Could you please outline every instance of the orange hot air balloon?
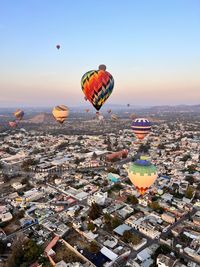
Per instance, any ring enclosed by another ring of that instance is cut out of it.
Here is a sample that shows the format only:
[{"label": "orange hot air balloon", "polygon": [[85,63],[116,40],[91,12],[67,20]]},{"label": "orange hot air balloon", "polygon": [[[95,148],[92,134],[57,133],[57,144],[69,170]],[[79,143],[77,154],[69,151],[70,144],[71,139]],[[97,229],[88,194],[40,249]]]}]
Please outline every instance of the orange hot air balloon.
[{"label": "orange hot air balloon", "polygon": [[142,195],[147,191],[150,186],[154,183],[157,178],[157,168],[152,164],[149,161],[142,159],[142,156],[139,160],[135,160],[137,161],[131,163],[128,170],[128,174],[129,178],[133,184],[136,188],[138,192]]},{"label": "orange hot air balloon", "polygon": [[59,105],[59,106],[54,107],[52,111],[52,113],[54,117],[56,120],[57,121],[62,124],[63,124],[66,119],[67,118],[69,114],[69,110],[67,106],[63,105]]}]

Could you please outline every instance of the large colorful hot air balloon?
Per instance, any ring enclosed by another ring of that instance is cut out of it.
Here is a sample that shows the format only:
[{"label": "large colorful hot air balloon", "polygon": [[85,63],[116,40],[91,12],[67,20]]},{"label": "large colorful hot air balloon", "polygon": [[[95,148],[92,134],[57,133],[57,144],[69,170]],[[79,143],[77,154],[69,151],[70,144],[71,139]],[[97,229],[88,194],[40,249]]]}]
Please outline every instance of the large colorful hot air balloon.
[{"label": "large colorful hot air balloon", "polygon": [[81,86],[86,98],[90,101],[95,108],[96,110],[100,110],[101,107],[112,93],[114,85],[114,80],[112,76],[109,72],[106,71],[106,66],[104,65],[100,65],[98,70],[94,70],[86,72],[83,76],[81,80]]},{"label": "large colorful hot air balloon", "polygon": [[69,114],[69,110],[68,107],[67,107],[64,105],[61,105],[54,107],[52,111],[52,113],[54,117],[59,123],[63,124],[66,119],[67,118]]},{"label": "large colorful hot air balloon", "polygon": [[141,140],[145,138],[146,134],[147,136],[151,130],[151,124],[148,119],[144,118],[138,118],[136,119],[132,122],[132,123],[131,127],[134,133],[137,137],[137,138]]},{"label": "large colorful hot air balloon", "polygon": [[131,163],[128,170],[128,174],[129,178],[133,184],[136,188],[139,193],[143,195],[148,189],[155,181],[157,177],[157,168],[148,161],[143,159],[141,158]]},{"label": "large colorful hot air balloon", "polygon": [[15,121],[9,121],[9,123],[8,123],[11,128],[16,128],[17,126],[17,122]]},{"label": "large colorful hot air balloon", "polygon": [[22,119],[24,115],[24,111],[19,109],[18,109],[14,112],[14,116],[15,116],[17,120],[22,120]]}]

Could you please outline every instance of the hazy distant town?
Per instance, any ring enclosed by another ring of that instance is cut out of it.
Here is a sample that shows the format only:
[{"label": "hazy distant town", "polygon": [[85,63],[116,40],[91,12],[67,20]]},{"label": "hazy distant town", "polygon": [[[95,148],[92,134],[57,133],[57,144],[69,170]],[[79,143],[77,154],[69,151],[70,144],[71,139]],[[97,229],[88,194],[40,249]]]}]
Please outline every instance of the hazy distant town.
[{"label": "hazy distant town", "polygon": [[[95,112],[86,112],[82,109],[71,109],[70,116],[63,125],[57,124],[48,109],[27,109],[23,120],[14,128],[8,127],[8,121],[12,119],[12,109],[0,109],[0,267],[45,267],[49,266],[64,267],[126,267],[196,267],[200,266],[200,105],[195,106],[186,106],[139,108],[114,106],[112,112],[118,117],[113,121],[105,109],[101,114],[101,120],[96,118]],[[147,156],[158,169],[158,178],[142,197],[128,178],[127,169],[130,163],[143,155]],[[131,128],[131,122],[134,117],[146,117],[152,122],[152,131],[144,140],[138,141]]]}]

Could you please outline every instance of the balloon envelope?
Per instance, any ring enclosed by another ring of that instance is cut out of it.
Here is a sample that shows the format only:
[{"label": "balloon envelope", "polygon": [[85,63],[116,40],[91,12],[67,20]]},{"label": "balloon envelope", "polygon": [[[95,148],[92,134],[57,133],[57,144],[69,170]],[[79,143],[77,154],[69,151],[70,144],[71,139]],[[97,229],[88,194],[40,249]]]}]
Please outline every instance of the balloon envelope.
[{"label": "balloon envelope", "polygon": [[148,119],[144,118],[138,118],[136,119],[132,122],[132,123],[131,127],[134,133],[137,137],[137,138],[141,140],[144,139],[145,136],[148,135],[151,130],[151,124]]},{"label": "balloon envelope", "polygon": [[59,51],[60,48],[60,45],[56,45],[56,47]]},{"label": "balloon envelope", "polygon": [[24,111],[19,109],[18,109],[14,112],[14,116],[19,120],[21,120],[22,119],[24,115]]},{"label": "balloon envelope", "polygon": [[65,121],[69,114],[69,110],[67,106],[63,105],[59,105],[59,106],[54,107],[52,111],[52,113],[54,117],[58,122],[62,124]]},{"label": "balloon envelope", "polygon": [[114,114],[113,115],[112,113],[111,118],[113,121],[117,121],[118,120],[118,116]]},{"label": "balloon envelope", "polygon": [[140,194],[144,194],[149,187],[154,183],[157,177],[157,168],[147,160],[140,159],[133,162],[131,163],[128,170],[128,174],[129,178]]},{"label": "balloon envelope", "polygon": [[114,84],[114,80],[111,74],[105,70],[105,65],[100,65],[100,69],[98,70],[94,70],[86,72],[83,76],[81,80],[81,84],[83,93],[84,93],[86,98],[90,101],[95,108],[96,110],[100,110],[101,107],[109,97],[111,94],[113,90]]},{"label": "balloon envelope", "polygon": [[9,126],[12,128],[16,128],[17,126],[17,122],[15,121],[9,121]]}]

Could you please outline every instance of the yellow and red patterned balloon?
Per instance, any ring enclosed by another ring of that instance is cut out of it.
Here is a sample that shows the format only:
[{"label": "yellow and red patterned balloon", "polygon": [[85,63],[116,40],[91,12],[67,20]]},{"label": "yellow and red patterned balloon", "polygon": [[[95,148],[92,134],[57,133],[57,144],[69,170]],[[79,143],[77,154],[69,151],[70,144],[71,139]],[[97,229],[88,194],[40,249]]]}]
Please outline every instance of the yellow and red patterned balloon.
[{"label": "yellow and red patterned balloon", "polygon": [[81,84],[83,92],[84,93],[86,98],[90,101],[95,108],[97,110],[101,110],[100,109],[107,99],[108,99],[112,92],[114,87],[114,80],[112,76],[109,72],[106,71],[106,66],[104,65],[100,65],[98,70],[94,70],[86,72],[83,76],[81,80]]},{"label": "yellow and red patterned balloon", "polygon": [[14,112],[14,116],[15,116],[17,120],[22,120],[22,119],[24,115],[24,111],[19,109],[18,109]]}]

